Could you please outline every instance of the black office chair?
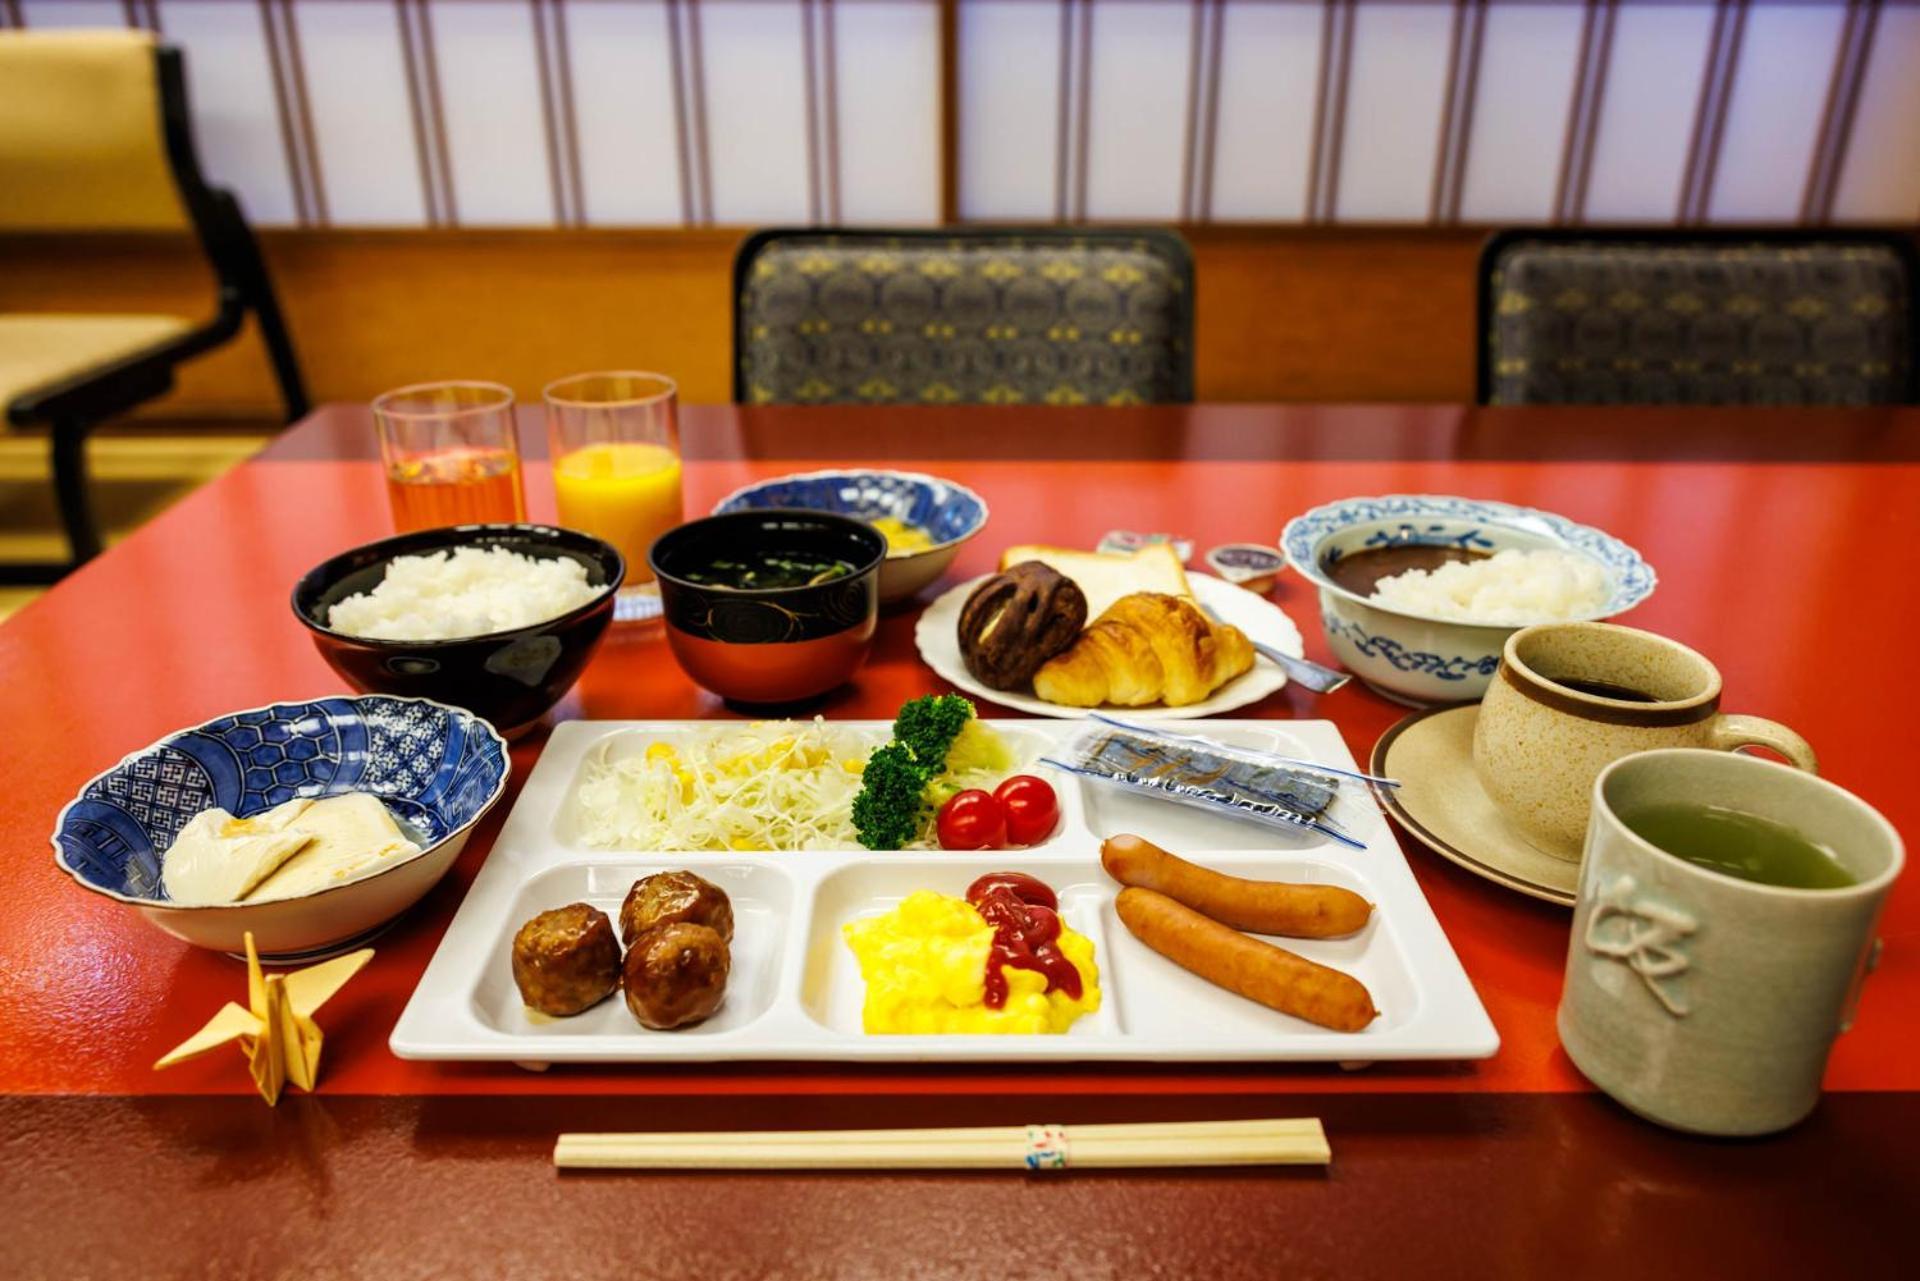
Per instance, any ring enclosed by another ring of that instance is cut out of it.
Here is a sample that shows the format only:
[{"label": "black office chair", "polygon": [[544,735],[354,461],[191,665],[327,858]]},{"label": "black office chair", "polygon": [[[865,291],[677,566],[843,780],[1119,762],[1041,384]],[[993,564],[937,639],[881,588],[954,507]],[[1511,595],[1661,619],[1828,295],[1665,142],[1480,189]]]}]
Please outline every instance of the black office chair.
[{"label": "black office chair", "polygon": [[1920,394],[1913,344],[1920,335],[1920,265],[1911,236],[1854,230],[1682,229],[1513,229],[1491,236],[1480,256],[1478,394],[1482,404],[1601,403],[1866,405],[1914,402]]},{"label": "black office chair", "polygon": [[767,230],[743,243],[735,261],[734,400],[744,403],[973,403],[1116,404],[1191,401],[1193,394],[1193,266],[1186,243],[1169,230],[1110,228],[1065,229],[970,227],[952,230]]},{"label": "black office chair", "polygon": [[307,413],[308,402],[296,357],[258,246],[233,194],[208,186],[200,171],[191,139],[181,55],[144,33],[113,31],[38,32],[0,32],[0,233],[103,231],[191,231],[212,269],[217,288],[215,314],[201,323],[174,316],[18,313],[0,314],[0,404],[10,425],[48,427],[54,487],[71,554],[70,562],[0,565],[0,582],[49,582],[98,553],[101,544],[88,499],[84,444],[93,427],[171,389],[176,365],[233,339],[251,312],[272,362],[288,422]]}]

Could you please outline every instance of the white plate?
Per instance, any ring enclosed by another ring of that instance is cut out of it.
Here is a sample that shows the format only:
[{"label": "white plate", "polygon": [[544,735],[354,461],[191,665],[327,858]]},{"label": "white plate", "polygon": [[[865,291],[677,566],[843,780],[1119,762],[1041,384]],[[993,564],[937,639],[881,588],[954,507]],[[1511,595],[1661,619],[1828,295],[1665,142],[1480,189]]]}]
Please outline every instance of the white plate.
[{"label": "white plate", "polygon": [[[1091,709],[1061,706],[1029,694],[993,690],[978,681],[966,668],[958,646],[957,627],[962,606],[985,576],[952,588],[927,607],[916,625],[916,643],[921,657],[938,675],[976,698],[1032,714],[1060,718],[1083,718]],[[1289,616],[1270,601],[1208,574],[1187,572],[1195,600],[1260,643],[1295,657],[1305,656],[1301,633]],[[1253,667],[1200,702],[1175,708],[1160,705],[1107,709],[1135,720],[1176,720],[1201,718],[1248,706],[1285,686],[1287,678],[1281,667],[1258,654]]]},{"label": "white plate", "polygon": [[[390,1038],[393,1053],[407,1059],[515,1061],[522,1064],[754,1060],[895,1061],[1331,1061],[1481,1058],[1496,1052],[1498,1037],[1376,807],[1363,796],[1352,828],[1367,848],[1357,850],[1107,790],[1046,769],[1062,798],[1062,827],[1032,850],[999,852],[605,853],[583,848],[566,813],[584,755],[609,734],[627,735],[621,751],[714,728],[703,722],[567,722],[558,726]],[[1067,922],[1094,941],[1104,1005],[1063,1036],[879,1036],[860,1030],[862,983],[840,929],[848,920],[886,910],[916,888],[959,894],[980,873],[1007,868],[1031,872],[1057,889]],[[1366,896],[1378,909],[1367,929],[1347,940],[1280,940],[1289,949],[1351,973],[1367,985],[1382,1016],[1361,1033],[1336,1033],[1266,1009],[1198,979],[1135,941],[1113,914],[1116,886],[1098,866],[1100,838],[1128,830],[1223,870],[1254,877],[1342,884]],[[679,1032],[649,1032],[634,1022],[617,995],[574,1019],[538,1019],[521,1006],[510,974],[509,946],[517,926],[539,911],[582,900],[614,915],[631,882],[648,872],[687,867],[725,887],[736,914],[732,975],[725,1004],[711,1021]],[[1328,722],[1238,722],[1212,724],[1207,731],[1224,741],[1353,768],[1337,729]],[[1063,722],[1002,722],[1021,752],[1036,756],[1083,727]],[[853,722],[878,740],[886,723]]]}]

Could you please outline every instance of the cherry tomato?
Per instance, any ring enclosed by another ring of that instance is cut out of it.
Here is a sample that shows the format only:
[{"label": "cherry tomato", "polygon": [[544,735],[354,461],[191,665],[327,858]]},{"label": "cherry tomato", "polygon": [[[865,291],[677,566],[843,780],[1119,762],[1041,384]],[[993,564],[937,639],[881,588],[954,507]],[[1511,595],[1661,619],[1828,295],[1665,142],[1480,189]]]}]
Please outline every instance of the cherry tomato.
[{"label": "cherry tomato", "polygon": [[943,805],[937,816],[937,834],[941,848],[949,850],[971,850],[1000,848],[1006,844],[1008,824],[1006,811],[994,796],[981,789],[968,789],[953,796]]},{"label": "cherry tomato", "polygon": [[1052,833],[1059,821],[1059,804],[1054,790],[1044,779],[1029,775],[1015,775],[1004,781],[993,794],[1005,811],[1008,837],[1014,844],[1025,846],[1039,843]]}]

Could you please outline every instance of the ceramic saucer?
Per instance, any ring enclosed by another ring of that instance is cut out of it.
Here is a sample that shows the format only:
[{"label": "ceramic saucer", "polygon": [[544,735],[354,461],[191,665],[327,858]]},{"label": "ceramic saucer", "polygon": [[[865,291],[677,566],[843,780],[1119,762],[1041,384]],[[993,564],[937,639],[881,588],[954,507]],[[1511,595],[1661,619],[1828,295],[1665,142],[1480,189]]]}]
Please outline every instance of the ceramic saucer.
[{"label": "ceramic saucer", "polygon": [[1529,843],[1503,815],[1481,785],[1474,768],[1472,746],[1479,704],[1425,710],[1399,721],[1381,736],[1371,754],[1371,772],[1400,780],[1401,787],[1375,789],[1385,809],[1414,838],[1443,857],[1490,881],[1544,901],[1572,907],[1577,891],[1580,864],[1545,853]]}]

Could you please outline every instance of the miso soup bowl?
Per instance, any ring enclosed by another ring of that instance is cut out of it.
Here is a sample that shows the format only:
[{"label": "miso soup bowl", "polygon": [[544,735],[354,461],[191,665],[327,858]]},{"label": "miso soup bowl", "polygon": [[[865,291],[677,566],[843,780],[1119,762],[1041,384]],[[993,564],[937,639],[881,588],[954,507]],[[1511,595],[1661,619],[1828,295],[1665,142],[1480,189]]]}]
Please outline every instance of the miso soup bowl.
[{"label": "miso soup bowl", "polygon": [[[763,509],[716,515],[689,522],[658,538],[648,556],[659,585],[669,648],[694,682],[732,702],[758,706],[793,704],[822,695],[847,681],[866,658],[874,638],[879,600],[879,570],[888,550],[884,536],[866,521],[829,513],[794,509]],[[788,588],[742,589],[695,582],[688,579],[716,560],[772,551],[837,559],[853,565],[851,573],[824,583]]]},{"label": "miso soup bowl", "polygon": [[[1485,694],[1509,635],[1532,622],[1613,618],[1645,600],[1654,591],[1657,576],[1636,550],[1602,531],[1544,511],[1497,502],[1433,495],[1391,495],[1347,499],[1314,508],[1288,522],[1279,543],[1290,564],[1317,587],[1324,631],[1335,658],[1377,692],[1394,701],[1416,705],[1478,700]],[[1343,556],[1376,548],[1411,545],[1441,546],[1491,554],[1508,548],[1561,550],[1592,559],[1606,572],[1612,590],[1601,609],[1569,618],[1496,625],[1476,624],[1385,608],[1337,584],[1328,572]]]}]

